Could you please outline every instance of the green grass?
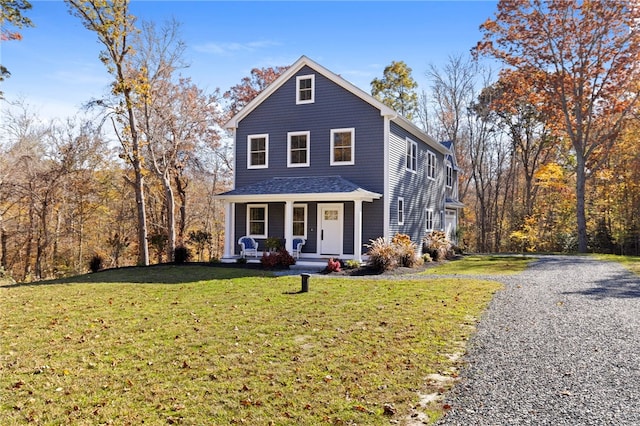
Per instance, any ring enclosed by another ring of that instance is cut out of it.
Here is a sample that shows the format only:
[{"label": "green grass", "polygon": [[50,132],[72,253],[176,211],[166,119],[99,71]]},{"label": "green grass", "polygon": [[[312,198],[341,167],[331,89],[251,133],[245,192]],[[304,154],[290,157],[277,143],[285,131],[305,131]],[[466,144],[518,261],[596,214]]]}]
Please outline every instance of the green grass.
[{"label": "green grass", "polygon": [[[261,272],[226,268],[165,266],[149,268],[128,268],[38,284],[0,288],[0,416],[5,424],[180,424],[191,425],[216,424],[284,425],[345,424],[387,425],[392,418],[403,424],[419,401],[419,395],[445,391],[446,386],[425,379],[431,372],[452,375],[457,362],[449,356],[461,351],[483,309],[500,285],[489,281],[461,279],[388,280],[311,277],[309,293],[299,293],[300,277],[246,276]],[[435,421],[443,408],[436,403],[420,409]],[[398,412],[391,417],[384,414],[384,404],[393,404]]]},{"label": "green grass", "polygon": [[516,274],[523,271],[535,259],[530,257],[516,256],[469,255],[471,256],[466,256],[459,260],[450,261],[425,270],[425,274],[452,275],[456,274],[477,275],[505,275]]},{"label": "green grass", "polygon": [[636,256],[631,256],[608,254],[593,254],[592,256],[598,259],[608,261],[613,261],[619,263],[628,269],[636,275],[640,275],[640,257]]}]

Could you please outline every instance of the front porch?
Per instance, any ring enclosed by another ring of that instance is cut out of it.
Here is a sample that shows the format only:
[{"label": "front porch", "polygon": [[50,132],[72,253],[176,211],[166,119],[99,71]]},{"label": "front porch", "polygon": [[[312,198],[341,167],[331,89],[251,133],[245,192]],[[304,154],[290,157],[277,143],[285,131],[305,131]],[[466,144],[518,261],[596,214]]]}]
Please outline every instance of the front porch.
[{"label": "front porch", "polygon": [[284,247],[289,253],[293,253],[293,238],[303,238],[305,242],[298,263],[302,265],[325,266],[329,258],[352,259],[363,262],[364,242],[383,231],[379,211],[382,205],[367,209],[362,205],[380,199],[382,195],[364,189],[340,177],[320,177],[274,178],[241,187],[215,197],[225,203],[225,244],[223,262],[235,261],[240,253],[238,239],[250,236],[258,245],[258,262],[263,250],[270,248],[266,243],[273,238],[282,240]]}]

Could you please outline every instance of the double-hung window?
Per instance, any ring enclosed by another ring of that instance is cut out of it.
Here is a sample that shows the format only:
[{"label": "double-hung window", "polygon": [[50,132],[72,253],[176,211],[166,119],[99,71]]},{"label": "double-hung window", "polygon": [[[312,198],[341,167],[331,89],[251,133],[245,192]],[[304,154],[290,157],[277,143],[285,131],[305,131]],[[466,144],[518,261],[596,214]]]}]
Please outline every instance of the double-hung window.
[{"label": "double-hung window", "polygon": [[355,128],[345,128],[343,129],[331,129],[331,154],[330,165],[354,165],[355,143]]},{"label": "double-hung window", "polygon": [[406,138],[406,169],[413,172],[417,172],[417,157],[418,147],[416,142],[411,140],[411,139]]},{"label": "double-hung window", "polygon": [[435,179],[436,177],[436,155],[430,151],[428,151],[427,154],[427,175],[429,179]]},{"label": "double-hung window", "polygon": [[404,215],[405,207],[404,198],[400,197],[398,199],[397,211],[398,221],[398,225],[403,225],[404,223]]},{"label": "double-hung window", "polygon": [[259,135],[249,135],[247,138],[247,169],[268,168],[268,150],[269,138],[268,134],[263,134]]},{"label": "double-hung window", "polygon": [[446,164],[446,187],[451,188],[452,188],[453,184],[453,168],[451,162],[448,161]]},{"label": "double-hung window", "polygon": [[313,103],[315,98],[315,80],[314,75],[306,75],[304,76],[298,76],[296,79],[296,104],[304,104]]},{"label": "double-hung window", "polygon": [[307,204],[294,204],[293,209],[293,237],[299,237],[306,238],[307,209]]},{"label": "double-hung window", "polygon": [[268,207],[265,203],[260,205],[247,205],[247,235],[252,237],[265,238],[267,237],[268,223]]},{"label": "double-hung window", "polygon": [[288,167],[305,167],[309,166],[310,132],[288,132]]},{"label": "double-hung window", "polygon": [[426,212],[425,223],[426,221],[426,231],[429,232],[434,230],[434,213],[432,209],[427,209]]}]

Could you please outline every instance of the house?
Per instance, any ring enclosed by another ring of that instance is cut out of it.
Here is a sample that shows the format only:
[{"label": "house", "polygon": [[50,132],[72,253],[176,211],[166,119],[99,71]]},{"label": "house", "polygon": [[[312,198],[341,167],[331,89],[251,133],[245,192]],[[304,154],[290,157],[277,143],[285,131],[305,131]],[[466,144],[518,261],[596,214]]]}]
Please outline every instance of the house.
[{"label": "house", "polygon": [[302,249],[301,259],[323,259],[334,257],[362,261],[367,251],[366,244],[379,237],[391,237],[398,233],[407,234],[420,248],[422,239],[432,230],[446,230],[453,239],[457,226],[458,210],[463,206],[457,199],[457,170],[452,143],[438,143],[412,123],[367,93],[307,57],[303,56],[226,124],[234,136],[234,189],[216,196],[226,204],[224,261],[240,255],[239,237],[252,236],[263,250],[268,236],[283,239],[287,250],[291,253],[293,237],[303,237],[306,242]]}]

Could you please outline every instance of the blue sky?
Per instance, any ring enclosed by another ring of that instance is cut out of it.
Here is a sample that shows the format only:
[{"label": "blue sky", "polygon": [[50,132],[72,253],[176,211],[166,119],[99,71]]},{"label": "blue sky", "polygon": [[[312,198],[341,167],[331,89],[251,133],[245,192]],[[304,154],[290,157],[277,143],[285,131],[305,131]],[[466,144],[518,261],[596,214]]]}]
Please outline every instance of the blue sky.
[{"label": "blue sky", "polygon": [[[480,39],[479,25],[495,13],[496,1],[358,1],[354,2],[324,1],[251,2],[247,1],[156,1],[132,0],[131,11],[139,19],[159,23],[172,18],[182,23],[182,36],[187,45],[185,59],[191,66],[181,72],[205,90],[212,91],[217,88],[225,91],[249,74],[251,68],[290,65],[304,54],[369,93],[371,80],[382,75],[384,68],[393,61],[404,61],[410,67],[420,89],[428,89],[429,82],[425,75],[430,65],[442,66],[450,55],[466,54]],[[33,9],[26,14],[36,26],[22,30],[23,40],[0,44],[0,61],[13,75],[3,83],[1,89],[8,100],[22,98],[42,116],[48,118],[73,116],[83,103],[105,93],[111,80],[98,56],[102,48],[94,34],[84,28],[79,19],[69,14],[62,0],[32,1]]]}]

